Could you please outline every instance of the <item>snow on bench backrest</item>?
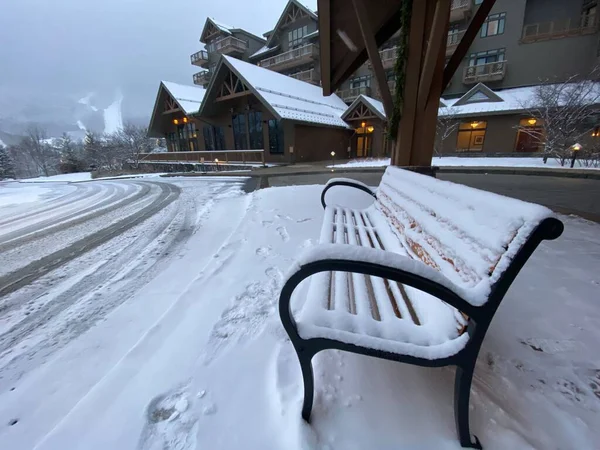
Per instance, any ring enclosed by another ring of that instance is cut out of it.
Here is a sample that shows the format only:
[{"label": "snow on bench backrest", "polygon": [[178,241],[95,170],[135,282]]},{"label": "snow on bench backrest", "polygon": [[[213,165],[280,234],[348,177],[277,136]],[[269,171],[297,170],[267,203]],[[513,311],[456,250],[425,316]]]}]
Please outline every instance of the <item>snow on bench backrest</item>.
[{"label": "snow on bench backrest", "polygon": [[377,201],[374,206],[387,218],[392,230],[409,253],[442,273],[458,286],[463,287],[470,294],[467,300],[476,305],[486,303],[492,285],[499,277],[538,224],[545,218],[553,216],[552,212],[544,207],[453,183],[390,166],[386,171],[377,192]]}]

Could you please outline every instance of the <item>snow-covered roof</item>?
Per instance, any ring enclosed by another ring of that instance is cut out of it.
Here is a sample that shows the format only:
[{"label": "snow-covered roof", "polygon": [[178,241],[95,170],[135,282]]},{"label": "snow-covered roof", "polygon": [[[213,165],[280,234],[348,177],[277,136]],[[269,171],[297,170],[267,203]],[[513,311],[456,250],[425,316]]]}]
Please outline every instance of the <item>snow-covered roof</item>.
[{"label": "snow-covered roof", "polygon": [[257,51],[251,55],[250,54],[250,58],[253,58],[277,49],[278,47],[279,49],[279,45],[278,45],[271,47],[267,47],[266,45],[262,47]]},{"label": "snow-covered roof", "polygon": [[309,17],[316,21],[318,20],[317,14],[305,5],[304,5],[297,0],[289,0],[282,12],[274,28],[268,33],[270,33],[267,39],[267,46],[270,46],[274,37],[277,33],[275,32],[282,26],[287,15],[289,9],[295,6],[306,13]]},{"label": "snow-covered roof", "polygon": [[205,89],[197,86],[185,85],[166,81],[162,81],[162,83],[169,93],[177,102],[187,115],[193,114],[197,112],[206,92]]},{"label": "snow-covered roof", "polygon": [[340,118],[347,108],[343,100],[336,95],[324,96],[321,87],[295,79],[267,69],[224,55],[222,60],[256,93],[257,97],[270,107],[279,118],[339,127],[347,128],[350,126]]},{"label": "snow-covered roof", "polygon": [[386,120],[386,116],[383,104],[382,102],[362,94],[355,99],[342,115],[344,119],[352,112],[359,103],[363,103],[371,110],[382,120]]},{"label": "snow-covered roof", "polygon": [[[489,101],[482,101],[482,97],[475,97],[475,102],[460,105],[459,101],[468,96],[472,91],[467,92],[463,97],[455,99],[442,99],[446,106],[439,109],[439,115],[467,116],[485,114],[503,114],[514,113],[526,110],[528,105],[532,103],[535,98],[535,92],[536,86],[528,86],[494,91],[490,89],[496,98]],[[597,94],[593,94],[593,99],[596,104]],[[595,85],[600,91],[600,82]],[[472,96],[469,100],[473,100]],[[459,105],[455,106],[458,102]]]},{"label": "snow-covered roof", "polygon": [[209,18],[214,25],[222,31],[226,32],[227,33],[231,33],[231,30],[235,28],[229,25],[223,23],[214,19],[214,18],[211,17]]}]

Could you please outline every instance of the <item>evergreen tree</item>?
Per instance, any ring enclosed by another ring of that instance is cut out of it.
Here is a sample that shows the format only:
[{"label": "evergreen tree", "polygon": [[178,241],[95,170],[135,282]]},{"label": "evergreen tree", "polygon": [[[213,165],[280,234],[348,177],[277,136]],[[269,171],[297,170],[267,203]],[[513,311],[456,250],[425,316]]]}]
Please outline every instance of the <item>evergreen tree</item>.
[{"label": "evergreen tree", "polygon": [[85,170],[84,163],[79,156],[76,147],[71,138],[67,133],[63,133],[60,148],[61,157],[60,166],[60,171],[63,173],[73,173]]},{"label": "evergreen tree", "polygon": [[13,161],[9,153],[5,147],[0,147],[0,179],[8,179],[15,178],[15,174],[14,165]]}]

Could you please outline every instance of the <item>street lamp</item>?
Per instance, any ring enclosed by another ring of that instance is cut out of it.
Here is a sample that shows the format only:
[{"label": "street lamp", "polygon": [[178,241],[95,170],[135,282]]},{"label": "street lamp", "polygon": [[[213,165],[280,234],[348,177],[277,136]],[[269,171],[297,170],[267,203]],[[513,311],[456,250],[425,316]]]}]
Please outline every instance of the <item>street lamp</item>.
[{"label": "street lamp", "polygon": [[575,144],[571,146],[572,154],[571,164],[570,167],[573,168],[577,157],[577,153],[581,150],[582,146],[578,143]]},{"label": "street lamp", "polygon": [[330,154],[332,158],[332,165],[335,166],[335,152],[333,151],[332,150]]}]

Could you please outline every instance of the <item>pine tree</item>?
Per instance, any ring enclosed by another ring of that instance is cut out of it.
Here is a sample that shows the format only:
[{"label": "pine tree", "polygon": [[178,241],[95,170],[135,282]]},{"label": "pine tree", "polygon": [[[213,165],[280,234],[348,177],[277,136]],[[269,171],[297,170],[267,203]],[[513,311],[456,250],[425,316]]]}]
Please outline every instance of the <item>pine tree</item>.
[{"label": "pine tree", "polygon": [[5,147],[0,147],[0,180],[5,179],[10,179],[15,178],[14,164],[10,155]]},{"label": "pine tree", "polygon": [[78,157],[75,146],[71,138],[67,133],[63,133],[60,148],[61,157],[60,168],[61,173],[72,173],[79,172],[84,170],[84,164],[82,160]]}]

